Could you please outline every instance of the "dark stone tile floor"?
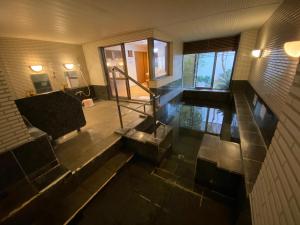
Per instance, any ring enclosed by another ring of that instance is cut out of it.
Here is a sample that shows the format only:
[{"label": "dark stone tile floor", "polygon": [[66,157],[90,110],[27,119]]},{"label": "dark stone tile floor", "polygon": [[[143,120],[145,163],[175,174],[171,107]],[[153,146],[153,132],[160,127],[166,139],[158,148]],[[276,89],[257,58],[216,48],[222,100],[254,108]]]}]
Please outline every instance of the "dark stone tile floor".
[{"label": "dark stone tile floor", "polygon": [[[180,187],[169,182],[153,174],[154,167],[141,159],[135,158],[132,162],[123,169],[90,203],[87,207],[80,212],[70,224],[76,225],[91,225],[95,224],[116,225],[133,225],[137,224],[166,225],[170,224],[175,225],[192,225],[196,224],[215,225],[223,225],[232,224],[232,208],[222,202],[214,200],[206,196]],[[180,169],[184,175],[186,169],[189,170],[189,167],[185,168]]]}]

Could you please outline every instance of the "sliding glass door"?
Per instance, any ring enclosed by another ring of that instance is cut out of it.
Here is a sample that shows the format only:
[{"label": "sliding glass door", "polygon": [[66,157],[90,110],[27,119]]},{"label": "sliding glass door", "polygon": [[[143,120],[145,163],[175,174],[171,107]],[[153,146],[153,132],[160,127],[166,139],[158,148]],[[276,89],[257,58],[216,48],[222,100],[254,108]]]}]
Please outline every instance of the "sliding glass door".
[{"label": "sliding glass door", "polygon": [[[125,72],[125,61],[123,52],[122,47],[122,45],[114,45],[116,46],[111,46],[103,48],[103,53],[105,66],[108,79],[109,83],[110,90],[112,97],[115,97],[115,88],[113,78],[112,68],[115,66]],[[129,98],[130,97],[129,84],[128,79],[127,79],[120,73],[116,71],[116,83],[118,91],[118,95],[121,97]]]},{"label": "sliding glass door", "polygon": [[219,52],[211,52],[195,54],[184,55],[183,66],[184,69],[183,74],[183,82],[184,87],[190,88],[211,89],[225,90],[229,88],[231,78],[234,64],[235,56],[235,51],[221,51]]}]

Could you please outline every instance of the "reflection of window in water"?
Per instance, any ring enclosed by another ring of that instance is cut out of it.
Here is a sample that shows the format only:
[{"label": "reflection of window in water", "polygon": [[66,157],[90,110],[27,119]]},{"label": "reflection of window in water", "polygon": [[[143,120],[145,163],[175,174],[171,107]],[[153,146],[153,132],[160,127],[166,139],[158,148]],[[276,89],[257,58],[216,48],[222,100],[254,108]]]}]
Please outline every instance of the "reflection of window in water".
[{"label": "reflection of window in water", "polygon": [[222,126],[224,116],[222,111],[218,109],[211,108],[210,107],[209,112],[207,127],[206,131],[210,133],[216,134],[220,134]]},{"label": "reflection of window in water", "polygon": [[236,113],[234,113],[231,124],[231,137],[235,138],[239,138],[239,134],[238,125],[237,117]]},{"label": "reflection of window in water", "polygon": [[181,105],[180,110],[180,127],[192,128],[192,122],[193,124],[192,118],[193,120],[192,115],[192,108],[194,107],[187,105]]},{"label": "reflection of window in water", "polygon": [[39,94],[48,92],[52,91],[52,89],[48,75],[49,74],[33,74],[32,73],[31,78],[32,81],[37,94]]},{"label": "reflection of window in water", "polygon": [[205,131],[207,118],[208,108],[202,107],[194,107],[193,118],[194,122],[192,128],[196,130]]},{"label": "reflection of window in water", "polygon": [[182,105],[180,111],[180,127],[190,128],[191,129],[214,134],[220,134],[222,126],[224,116],[222,111],[218,109],[213,108],[201,107]]},{"label": "reflection of window in water", "polygon": [[175,114],[176,116],[177,106],[179,105],[175,104],[169,103],[167,105],[167,116],[166,120],[169,121],[171,121],[174,116]]}]

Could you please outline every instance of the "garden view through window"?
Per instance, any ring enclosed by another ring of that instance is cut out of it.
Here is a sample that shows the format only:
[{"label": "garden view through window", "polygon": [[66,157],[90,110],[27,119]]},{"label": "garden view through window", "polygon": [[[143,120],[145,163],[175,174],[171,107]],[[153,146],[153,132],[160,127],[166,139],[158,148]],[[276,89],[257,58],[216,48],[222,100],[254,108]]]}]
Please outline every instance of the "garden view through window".
[{"label": "garden view through window", "polygon": [[218,52],[211,52],[194,54],[190,54],[184,55],[183,64],[183,84],[185,88],[199,88],[212,89],[225,90],[229,88],[229,86],[232,74],[235,56],[235,51],[222,51]]}]

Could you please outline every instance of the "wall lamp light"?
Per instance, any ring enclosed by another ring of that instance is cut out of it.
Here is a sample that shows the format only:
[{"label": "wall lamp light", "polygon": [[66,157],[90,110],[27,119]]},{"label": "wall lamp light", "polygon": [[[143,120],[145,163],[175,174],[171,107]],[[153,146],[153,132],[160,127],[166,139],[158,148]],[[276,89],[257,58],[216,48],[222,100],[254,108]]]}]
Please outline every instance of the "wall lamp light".
[{"label": "wall lamp light", "polygon": [[33,65],[29,66],[31,70],[35,72],[39,72],[43,70],[43,66],[41,65]]},{"label": "wall lamp light", "polygon": [[253,49],[251,53],[254,58],[260,58],[262,55],[262,50],[260,49],[255,49],[254,51]]},{"label": "wall lamp light", "polygon": [[293,41],[291,42],[286,42],[284,45],[284,49],[287,55],[291,56],[292,57],[300,57],[300,41]]},{"label": "wall lamp light", "polygon": [[74,64],[70,63],[66,63],[68,64],[63,64],[64,68],[68,70],[72,70],[74,68]]}]

